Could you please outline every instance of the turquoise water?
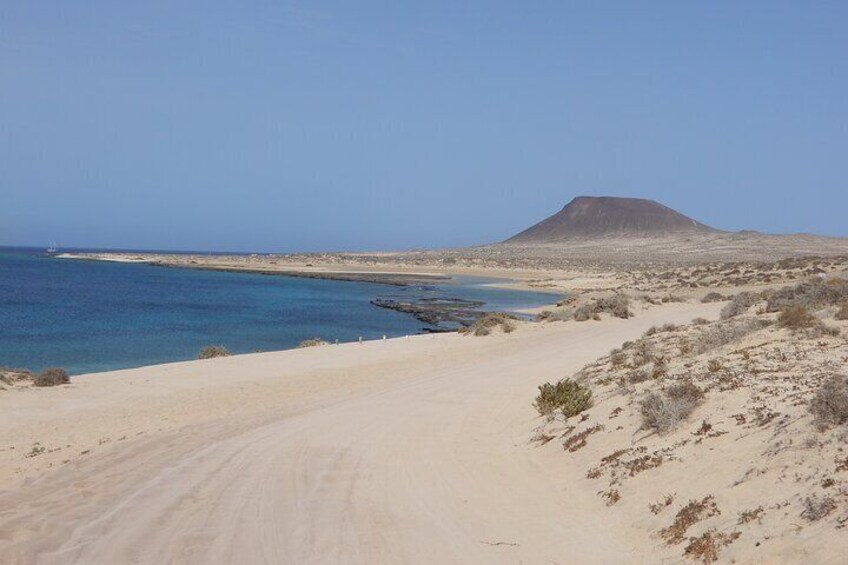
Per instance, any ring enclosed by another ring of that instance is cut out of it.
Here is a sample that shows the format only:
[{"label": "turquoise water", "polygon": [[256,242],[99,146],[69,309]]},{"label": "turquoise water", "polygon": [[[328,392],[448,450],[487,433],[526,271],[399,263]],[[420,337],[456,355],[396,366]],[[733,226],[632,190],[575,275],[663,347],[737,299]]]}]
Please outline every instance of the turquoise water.
[{"label": "turquoise water", "polygon": [[497,289],[485,285],[491,280],[464,278],[452,283],[423,287],[398,288],[384,285],[251,274],[161,268],[149,265],[70,260],[44,257],[42,249],[0,248],[0,366],[26,367],[37,371],[48,366],[63,366],[73,374],[119,369],[195,358],[201,346],[220,343],[235,353],[292,348],[304,339],[317,336],[339,342],[416,334],[428,329],[411,316],[370,305],[374,298],[454,297],[486,301],[485,310],[505,311],[551,303],[550,294]]}]

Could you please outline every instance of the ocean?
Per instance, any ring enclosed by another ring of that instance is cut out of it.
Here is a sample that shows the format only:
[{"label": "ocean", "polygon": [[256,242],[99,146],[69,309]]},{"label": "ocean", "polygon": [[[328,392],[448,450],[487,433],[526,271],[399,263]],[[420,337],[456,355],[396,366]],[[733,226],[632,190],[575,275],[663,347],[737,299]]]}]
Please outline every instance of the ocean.
[{"label": "ocean", "polygon": [[396,287],[379,284],[168,268],[140,264],[74,260],[46,257],[43,249],[0,247],[0,366],[39,370],[49,366],[65,367],[72,375],[194,359],[203,345],[223,345],[234,353],[288,349],[313,336],[340,342],[417,334],[432,329],[412,316],[372,305],[374,299],[457,298],[483,301],[486,311],[509,311],[553,302],[551,294],[493,288],[491,279],[461,277],[448,282],[424,286]]}]

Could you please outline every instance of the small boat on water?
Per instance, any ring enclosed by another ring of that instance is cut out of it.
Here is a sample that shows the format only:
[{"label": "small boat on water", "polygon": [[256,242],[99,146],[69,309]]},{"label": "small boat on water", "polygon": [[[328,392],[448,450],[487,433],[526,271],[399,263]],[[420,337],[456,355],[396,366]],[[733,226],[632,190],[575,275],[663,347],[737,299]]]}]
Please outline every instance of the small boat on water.
[{"label": "small boat on water", "polygon": [[54,255],[58,254],[58,248],[55,242],[52,242],[48,247],[46,251],[47,255]]}]

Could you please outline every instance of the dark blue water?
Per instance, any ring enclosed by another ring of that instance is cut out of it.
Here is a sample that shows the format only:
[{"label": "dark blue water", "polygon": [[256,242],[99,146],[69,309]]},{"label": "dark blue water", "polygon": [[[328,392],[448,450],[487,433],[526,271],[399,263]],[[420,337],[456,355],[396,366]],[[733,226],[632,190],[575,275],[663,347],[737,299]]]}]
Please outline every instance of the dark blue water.
[{"label": "dark blue water", "polygon": [[319,336],[327,340],[340,342],[413,334],[424,331],[424,325],[411,316],[370,305],[371,300],[382,297],[448,296],[486,301],[485,310],[509,310],[551,303],[550,294],[497,289],[485,285],[492,280],[470,279],[424,288],[410,287],[401,289],[385,285],[250,274],[159,268],[150,265],[71,260],[43,257],[41,249],[0,248],[0,366],[16,366],[39,370],[47,366],[63,366],[73,374],[117,369],[195,358],[203,345],[222,344],[235,353],[292,348],[304,339]]}]

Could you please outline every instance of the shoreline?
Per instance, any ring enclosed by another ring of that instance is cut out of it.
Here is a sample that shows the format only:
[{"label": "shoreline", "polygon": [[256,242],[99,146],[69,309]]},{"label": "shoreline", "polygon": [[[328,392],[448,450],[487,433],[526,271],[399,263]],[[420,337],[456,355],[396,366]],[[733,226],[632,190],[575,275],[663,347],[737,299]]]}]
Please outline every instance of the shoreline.
[{"label": "shoreline", "polygon": [[[80,562],[122,562],[130,551],[139,563],[161,562],[160,548],[172,552],[193,550],[191,562],[220,562],[218,550],[235,551],[247,562],[260,561],[263,548],[273,551],[272,561],[302,561],[332,554],[347,562],[417,562],[417,547],[426,545],[434,562],[544,562],[564,554],[592,559],[651,554],[653,544],[637,535],[638,527],[609,530],[602,502],[592,493],[574,489],[559,495],[563,478],[572,476],[567,460],[527,447],[528,426],[535,418],[530,402],[536,385],[565,370],[571,371],[661,321],[684,321],[699,315],[716,315],[716,305],[676,304],[656,308],[632,320],[607,319],[592,324],[521,324],[516,332],[482,337],[442,334],[193,361],[76,377],[69,386],[0,394],[0,476],[3,480],[0,503],[9,510],[0,521],[0,528],[13,528],[17,537],[0,544],[0,560],[28,563],[52,554]],[[196,542],[199,523],[211,537],[230,532],[226,548]],[[564,523],[594,542],[577,545],[561,533]],[[264,547],[258,538],[272,529],[282,536],[279,544]],[[505,548],[495,545],[498,540],[517,541]],[[558,520],[541,522],[535,516],[557,516]],[[89,535],[90,524],[97,524],[98,535]],[[498,471],[480,475],[480,467]]]},{"label": "shoreline", "polygon": [[[65,253],[54,256],[58,259],[143,264],[164,268],[184,269],[204,271],[240,273],[313,279],[368,283],[402,287],[416,285],[423,285],[451,280],[452,276],[444,274],[373,271],[358,272],[354,271],[331,271],[309,270],[307,265],[304,269],[274,269],[259,266],[247,267],[206,264],[195,262],[188,263],[160,259],[158,254],[146,258],[141,254],[132,254],[136,257],[129,257],[122,253],[111,254],[99,253]],[[211,256],[215,257],[232,257],[230,256]]]}]

